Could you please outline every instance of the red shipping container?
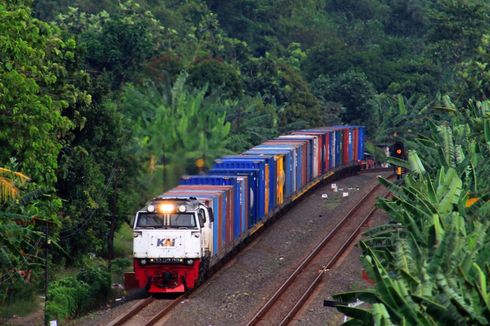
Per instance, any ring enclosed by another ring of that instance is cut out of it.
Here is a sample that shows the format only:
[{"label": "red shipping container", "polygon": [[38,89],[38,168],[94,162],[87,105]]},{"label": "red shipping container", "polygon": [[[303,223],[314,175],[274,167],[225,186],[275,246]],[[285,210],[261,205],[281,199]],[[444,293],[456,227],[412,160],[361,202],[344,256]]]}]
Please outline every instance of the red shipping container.
[{"label": "red shipping container", "polygon": [[317,173],[319,176],[322,175],[322,172],[324,168],[324,157],[322,157],[322,153],[324,149],[323,136],[327,132],[319,131],[315,131],[306,130],[302,131],[294,131],[290,134],[295,135],[303,135],[314,136],[317,140],[318,146],[316,155],[317,157],[318,162]]},{"label": "red shipping container", "polygon": [[218,247],[213,249],[217,252],[221,252],[224,245],[224,240],[222,236],[222,232],[221,231],[225,221],[226,216],[222,215],[227,213],[222,211],[224,209],[222,200],[223,196],[227,196],[225,191],[218,191],[214,192],[210,190],[202,191],[190,189],[185,189],[177,190],[173,189],[165,193],[165,195],[176,196],[184,196],[189,197],[194,196],[198,197],[202,195],[210,194],[217,195],[219,199],[218,200],[218,212],[214,212],[215,219],[214,223],[218,223],[217,241]]},{"label": "red shipping container", "polygon": [[358,161],[358,149],[359,135],[359,131],[358,127],[354,127],[353,130],[353,159],[356,164]]},{"label": "red shipping container", "polygon": [[[234,198],[234,191],[233,186],[204,185],[180,185],[173,189],[178,190],[186,190],[184,189],[192,190],[222,190],[226,191],[226,215],[225,219],[220,227],[219,237],[222,238],[220,242],[223,248],[226,244],[227,245],[233,241],[233,226]],[[225,236],[223,239],[223,229],[225,229]]]},{"label": "red shipping container", "polygon": [[326,133],[325,150],[325,156],[324,160],[325,164],[325,171],[329,171],[330,169],[330,132],[327,131]]},{"label": "red shipping container", "polygon": [[349,143],[349,129],[347,128],[342,128],[342,164],[344,165],[348,165],[349,163],[349,147],[348,149]]}]

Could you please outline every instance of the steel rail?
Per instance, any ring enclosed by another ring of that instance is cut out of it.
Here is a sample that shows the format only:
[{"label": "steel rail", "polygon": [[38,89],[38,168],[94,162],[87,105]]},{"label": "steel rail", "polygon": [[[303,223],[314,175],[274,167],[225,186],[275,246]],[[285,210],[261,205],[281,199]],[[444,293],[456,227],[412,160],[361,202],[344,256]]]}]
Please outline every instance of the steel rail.
[{"label": "steel rail", "polygon": [[122,315],[110,322],[107,326],[119,326],[124,324],[125,323],[143,309],[150,304],[155,300],[155,298],[151,296],[145,299],[144,299],[136,304],[126,313]]},{"label": "steel rail", "polygon": [[[281,326],[286,325],[292,320],[299,310],[310,296],[313,291],[319,284],[322,279],[324,274],[330,269],[331,269],[338,260],[347,250],[351,244],[359,234],[361,229],[368,221],[374,213],[378,208],[373,207],[349,237],[336,252],[333,256],[319,273],[315,279],[313,280],[300,298],[287,314],[281,321],[279,324]],[[383,196],[386,198],[390,192],[389,191]]]},{"label": "steel rail", "polygon": [[270,309],[284,292],[293,282],[294,280],[312,259],[316,257],[321,250],[356,211],[361,208],[366,200],[373,195],[378,188],[382,185],[378,183],[346,214],[324,238],[320,242],[300,264],[284,283],[281,286],[269,299],[262,307],[247,324],[247,326],[256,325],[261,319]]},{"label": "steel rail", "polygon": [[181,295],[173,301],[167,306],[159,312],[159,313],[152,317],[152,319],[144,324],[146,326],[150,326],[154,325],[166,315],[176,306],[183,301],[186,296],[187,295]]},{"label": "steel rail", "polygon": [[382,167],[376,167],[374,168],[366,169],[358,171],[362,174],[368,173],[385,172],[389,172],[393,171],[393,167],[384,168]]}]

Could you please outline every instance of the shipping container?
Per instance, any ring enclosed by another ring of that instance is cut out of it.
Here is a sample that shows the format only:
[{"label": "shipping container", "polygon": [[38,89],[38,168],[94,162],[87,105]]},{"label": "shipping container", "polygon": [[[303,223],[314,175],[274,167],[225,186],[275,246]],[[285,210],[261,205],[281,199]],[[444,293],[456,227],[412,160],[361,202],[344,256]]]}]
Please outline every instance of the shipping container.
[{"label": "shipping container", "polygon": [[274,208],[282,205],[284,197],[284,173],[285,175],[284,168],[284,155],[280,155],[263,151],[257,151],[257,153],[251,151],[247,151],[244,155],[248,155],[250,154],[264,156],[270,156],[274,157],[275,165],[275,174],[270,173],[274,180],[271,180],[270,186],[274,188],[275,197],[276,195]]},{"label": "shipping container", "polygon": [[348,165],[349,163],[349,129],[345,127],[343,128],[342,129],[342,164],[344,165]]},{"label": "shipping container", "polygon": [[342,129],[337,129],[335,130],[336,140],[335,148],[336,154],[336,167],[340,167],[342,163],[342,152],[343,134]]},{"label": "shipping container", "polygon": [[358,126],[354,126],[356,127],[353,127],[353,160],[356,164],[358,161],[358,153],[359,135],[359,131]]},{"label": "shipping container", "polygon": [[194,191],[190,194],[187,192],[178,191],[173,189],[159,197],[161,198],[169,198],[178,197],[187,198],[190,196],[194,196],[198,200],[204,203],[208,207],[212,207],[214,220],[213,221],[213,238],[212,245],[210,249],[211,253],[211,257],[217,255],[220,251],[222,246],[223,246],[220,234],[221,227],[220,223],[223,219],[222,213],[220,209],[220,205],[221,197],[226,196],[221,193],[215,192],[204,192]]},{"label": "shipping container", "polygon": [[311,169],[310,177],[309,181],[314,179],[321,175],[321,136],[316,134],[310,134],[304,133],[294,133],[290,135],[282,136],[280,137],[293,139],[298,138],[303,138],[309,140],[311,145],[311,151],[309,155],[311,159],[309,164]]},{"label": "shipping container", "polygon": [[317,158],[318,156],[318,175],[322,175],[328,170],[328,166],[326,156],[327,148],[326,150],[327,145],[326,140],[327,142],[327,131],[323,130],[308,129],[310,130],[304,129],[306,130],[294,131],[291,133],[292,135],[303,134],[307,135],[316,136],[318,139]]},{"label": "shipping container", "polygon": [[227,231],[231,228],[230,224],[232,220],[232,203],[234,195],[233,194],[233,186],[225,186],[203,185],[198,186],[188,185],[183,186],[178,186],[165,193],[164,196],[170,196],[195,197],[208,195],[218,197],[218,203],[213,206],[214,219],[213,228],[213,246],[215,249],[215,254],[222,252],[224,247],[228,244],[230,240],[227,241]]},{"label": "shipping container", "polygon": [[292,146],[290,145],[297,146],[296,157],[296,163],[295,161],[296,167],[296,190],[298,191],[306,185],[307,181],[307,176],[308,176],[306,167],[304,170],[303,166],[307,167],[307,155],[308,141],[299,139],[298,140],[286,139],[281,139],[277,138],[267,142],[268,145],[274,143]]},{"label": "shipping container", "polygon": [[364,160],[365,144],[365,127],[361,126],[358,127],[359,137],[358,156],[358,160]]},{"label": "shipping container", "polygon": [[298,191],[301,187],[302,172],[299,165],[300,153],[302,144],[299,142],[273,141],[267,141],[251,150],[246,152],[251,152],[262,147],[266,147],[271,150],[285,151],[290,153],[289,166],[289,176],[288,180],[290,180],[289,185],[289,194],[292,194]]},{"label": "shipping container", "polygon": [[247,187],[243,195],[245,198],[245,205],[241,206],[245,213],[242,216],[242,233],[251,227],[257,222],[258,211],[258,207],[257,205],[258,201],[256,197],[258,195],[259,183],[258,177],[259,169],[246,169],[230,168],[216,167],[216,165],[208,172],[211,174],[227,175],[246,176],[247,178]]},{"label": "shipping container", "polygon": [[259,185],[258,190],[253,197],[257,206],[257,216],[255,220],[253,220],[251,224],[255,224],[266,217],[268,214],[270,201],[269,198],[269,163],[270,158],[259,157],[247,155],[235,155],[233,156],[226,156],[215,161],[213,168],[242,169],[258,169],[259,171],[257,176]]},{"label": "shipping container", "polygon": [[329,136],[329,158],[330,170],[334,169],[340,166],[341,160],[341,156],[339,155],[340,151],[341,138],[340,135],[341,133],[338,127],[326,127],[320,129],[327,131]]},{"label": "shipping container", "polygon": [[250,150],[245,153],[247,155],[257,155],[261,156],[266,155],[273,155],[276,159],[276,182],[275,180],[276,188],[276,202],[278,206],[282,205],[285,199],[289,195],[290,183],[290,164],[291,156],[289,151],[285,150],[273,150],[265,148],[259,146]]},{"label": "shipping container", "polygon": [[313,154],[317,152],[318,142],[317,137],[305,135],[285,135],[278,137],[278,139],[299,140],[305,140],[307,143],[307,153],[306,160],[307,174],[306,183],[308,183],[314,179],[317,175],[317,168],[314,167],[318,165],[318,159],[316,155]]},{"label": "shipping container", "polygon": [[352,163],[354,160],[353,149],[354,145],[353,138],[353,130],[354,128],[349,126],[348,129],[348,159],[349,163]]},{"label": "shipping container", "polygon": [[236,159],[240,160],[253,159],[257,159],[265,161],[265,193],[264,191],[265,197],[264,205],[265,209],[265,216],[268,217],[276,206],[276,177],[275,179],[276,171],[276,158],[272,155],[265,155],[259,156],[242,153],[241,155],[227,156]]},{"label": "shipping container", "polygon": [[[295,174],[294,167],[294,160],[295,150],[292,146],[286,147],[282,147],[275,145],[261,144],[246,152],[246,153],[256,155],[281,155],[283,158],[283,169],[277,175],[280,185],[282,182],[283,192],[283,200],[291,196],[294,192],[293,183],[293,179]],[[284,181],[280,182],[281,177]]]},{"label": "shipping container", "polygon": [[241,214],[240,201],[241,185],[236,177],[231,176],[211,175],[192,175],[188,176],[183,176],[180,181],[181,185],[233,185],[233,200],[231,201],[232,211],[232,217],[231,222],[227,229],[227,243],[232,241],[239,237],[240,233],[240,226]]}]

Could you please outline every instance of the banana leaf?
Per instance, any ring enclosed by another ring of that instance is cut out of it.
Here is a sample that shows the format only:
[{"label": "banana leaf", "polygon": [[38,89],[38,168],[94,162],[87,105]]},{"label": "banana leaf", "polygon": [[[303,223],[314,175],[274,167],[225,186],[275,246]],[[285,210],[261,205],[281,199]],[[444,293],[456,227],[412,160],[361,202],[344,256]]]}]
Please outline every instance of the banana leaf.
[{"label": "banana leaf", "polygon": [[484,302],[488,311],[490,312],[490,294],[488,291],[487,282],[487,278],[485,274],[481,269],[478,264],[474,263],[473,266],[476,271],[478,278],[477,288],[481,298]]},{"label": "banana leaf", "polygon": [[441,167],[440,174],[439,184],[437,185],[436,192],[437,197],[439,200],[438,207],[438,211],[442,216],[452,211],[452,206],[457,204],[462,191],[462,181],[458,176],[455,169],[451,168],[450,167],[446,173],[444,173],[444,168]]},{"label": "banana leaf", "polygon": [[457,321],[453,319],[451,314],[449,313],[448,308],[428,298],[421,296],[416,295],[412,295],[413,300],[421,305],[425,307],[425,309],[428,313],[426,315],[433,325],[437,325],[436,321],[435,321],[429,316],[437,316],[438,321],[442,321],[447,325],[455,325]]}]

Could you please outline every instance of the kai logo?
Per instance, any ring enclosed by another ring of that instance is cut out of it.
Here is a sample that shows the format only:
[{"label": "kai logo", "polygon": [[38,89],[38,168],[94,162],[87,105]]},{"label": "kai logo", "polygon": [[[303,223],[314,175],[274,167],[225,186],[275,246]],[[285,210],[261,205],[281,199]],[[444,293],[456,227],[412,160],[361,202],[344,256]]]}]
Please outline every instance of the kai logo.
[{"label": "kai logo", "polygon": [[158,239],[157,240],[157,247],[174,247],[175,245],[175,239],[173,238],[160,238]]}]

